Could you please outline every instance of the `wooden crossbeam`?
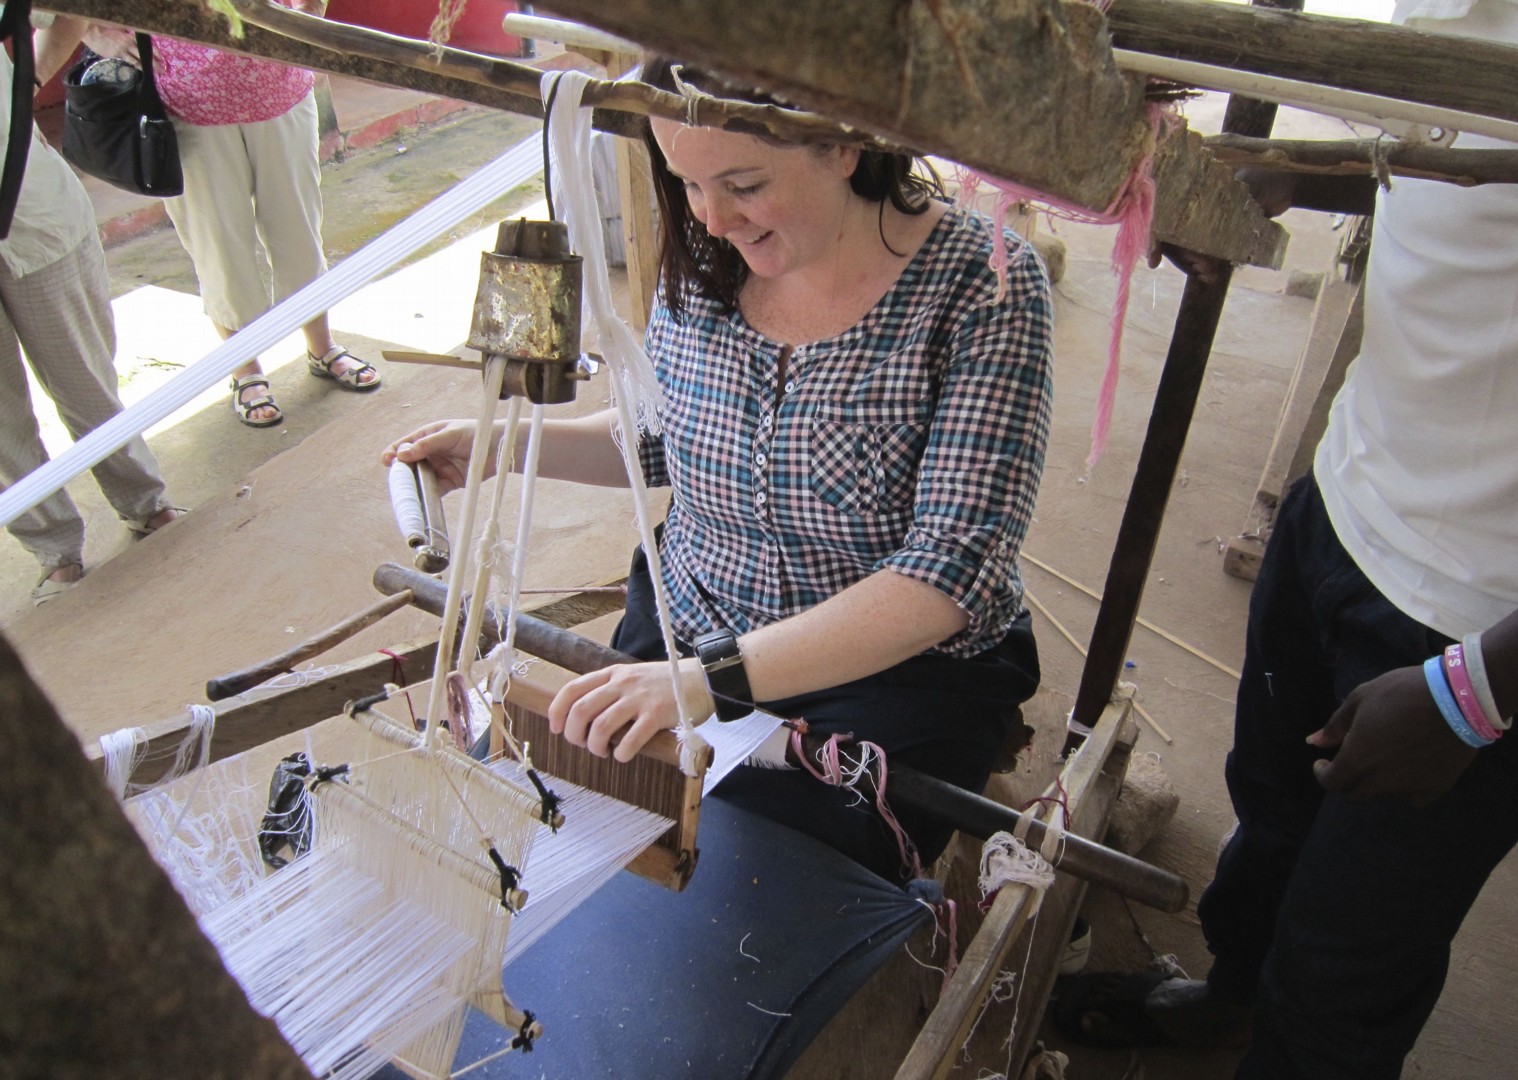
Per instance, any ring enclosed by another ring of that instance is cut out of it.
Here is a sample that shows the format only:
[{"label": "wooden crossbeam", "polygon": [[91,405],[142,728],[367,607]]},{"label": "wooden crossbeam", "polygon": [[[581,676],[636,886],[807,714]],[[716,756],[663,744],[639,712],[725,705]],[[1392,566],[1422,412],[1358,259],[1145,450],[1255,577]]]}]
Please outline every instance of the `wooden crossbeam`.
[{"label": "wooden crossbeam", "polygon": [[1210,0],[1116,0],[1107,15],[1115,47],[1383,96],[1518,122],[1518,46],[1359,20],[1305,14]]},{"label": "wooden crossbeam", "polygon": [[[1107,209],[1145,152],[1150,129],[1140,79],[1117,70],[1100,15],[1089,5],[1048,0],[945,0],[904,6],[895,0],[854,0],[853,5],[798,9],[739,4],[733,0],[632,0],[609,5],[591,0],[560,0],[559,9],[616,31],[634,30],[639,40],[769,88],[892,142],[955,160],[1095,211]],[[44,0],[44,8],[213,44],[220,48],[541,116],[532,69],[452,49],[435,56],[425,44],[331,24],[336,37],[320,45],[248,24],[242,38],[232,38],[222,20],[189,0]],[[1168,131],[1156,156],[1155,238],[1231,261],[1277,268],[1284,254],[1286,233],[1262,214],[1242,185],[1204,150],[1199,139],[1179,126]],[[645,121],[636,115],[599,107],[596,127],[635,136]]]},{"label": "wooden crossbeam", "polygon": [[[1099,212],[1109,207],[1144,155],[1150,128],[1141,78],[1120,71],[1113,58],[1105,24],[1094,5],[1056,0],[857,0],[823,5],[755,4],[747,0],[555,0],[554,11],[721,73],[735,81],[761,86],[801,106],[927,153],[935,154]],[[1155,237],[1231,261],[1275,267],[1284,253],[1285,233],[1259,211],[1244,187],[1203,149],[1198,138],[1178,126],[1163,141],[1156,162]]]}]

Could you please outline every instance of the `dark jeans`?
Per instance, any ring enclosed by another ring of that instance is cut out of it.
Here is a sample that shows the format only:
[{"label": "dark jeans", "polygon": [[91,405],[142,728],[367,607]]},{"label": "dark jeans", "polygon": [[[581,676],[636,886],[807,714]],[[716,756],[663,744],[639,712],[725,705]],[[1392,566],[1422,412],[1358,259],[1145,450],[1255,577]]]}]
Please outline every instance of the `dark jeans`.
[{"label": "dark jeans", "polygon": [[[967,660],[931,655],[917,656],[875,675],[823,691],[759,704],[779,716],[806,719],[814,732],[849,732],[882,746],[889,764],[904,764],[977,793],[985,788],[993,761],[1039,681],[1039,664],[1029,616],[1025,612],[1001,643]],[[828,843],[891,882],[903,879],[898,844],[874,810],[851,792],[825,785],[804,771],[738,766],[712,794]],[[645,556],[639,547],[630,570],[626,613],[612,640],[613,647],[649,661],[665,656]],[[895,807],[896,816],[926,864],[943,851],[954,831],[951,826]],[[688,643],[676,641],[682,655],[691,655]]]},{"label": "dark jeans", "polygon": [[1388,800],[1357,801],[1322,793],[1310,769],[1317,752],[1303,741],[1321,727],[1353,688],[1389,670],[1420,663],[1450,640],[1401,613],[1368,581],[1337,539],[1312,476],[1297,483],[1282,502],[1251,601],[1245,662],[1238,694],[1234,745],[1225,772],[1239,827],[1219,857],[1217,874],[1197,908],[1215,962],[1207,982],[1217,997],[1255,1006],[1253,1041],[1238,1073],[1241,1078],[1395,1078],[1442,990],[1453,936],[1493,868],[1518,840],[1518,736],[1482,751],[1451,793],[1421,809]]}]

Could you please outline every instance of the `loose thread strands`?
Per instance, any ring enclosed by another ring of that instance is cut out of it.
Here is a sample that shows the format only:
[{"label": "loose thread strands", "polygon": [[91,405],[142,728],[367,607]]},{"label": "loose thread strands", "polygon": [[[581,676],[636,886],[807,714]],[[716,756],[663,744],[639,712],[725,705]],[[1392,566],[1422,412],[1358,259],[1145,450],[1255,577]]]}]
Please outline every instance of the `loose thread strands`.
[{"label": "loose thread strands", "polygon": [[841,749],[842,735],[832,735],[812,754],[808,754],[801,731],[790,732],[791,745],[796,759],[815,778],[831,786],[844,788],[854,793],[861,802],[870,797],[865,790],[866,782],[873,790],[873,801],[877,812],[896,840],[904,869],[912,879],[922,878],[923,871],[918,852],[892,812],[886,798],[888,771],[885,753],[878,745],[867,741],[853,742],[849,748],[859,754],[852,761]]},{"label": "loose thread strands", "polygon": [[1132,275],[1140,256],[1148,252],[1154,210],[1155,188],[1152,174],[1154,154],[1163,128],[1174,121],[1173,113],[1158,101],[1148,103],[1149,132],[1138,164],[1105,210],[1097,212],[1049,196],[1022,185],[969,170],[962,171],[967,178],[960,191],[966,200],[982,182],[1001,191],[994,215],[993,255],[991,262],[1004,289],[1008,259],[1003,231],[1007,209],[1020,202],[1036,203],[1050,215],[1080,222],[1119,225],[1110,263],[1118,280],[1109,340],[1108,360],[1101,387],[1086,466],[1088,474],[1104,451],[1108,439],[1119,373],[1122,336],[1128,307]]}]

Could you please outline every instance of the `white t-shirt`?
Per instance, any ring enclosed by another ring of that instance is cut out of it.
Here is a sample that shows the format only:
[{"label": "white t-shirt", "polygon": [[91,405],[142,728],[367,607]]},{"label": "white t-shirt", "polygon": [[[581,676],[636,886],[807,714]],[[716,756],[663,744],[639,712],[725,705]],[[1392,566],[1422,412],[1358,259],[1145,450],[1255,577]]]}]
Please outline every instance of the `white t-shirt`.
[{"label": "white t-shirt", "polygon": [[[1373,584],[1404,613],[1452,638],[1487,627],[1518,609],[1518,184],[1493,184],[1467,189],[1444,183],[1397,178],[1379,197],[1366,281],[1365,331],[1360,353],[1333,405],[1313,466],[1336,534]],[[1518,42],[1518,3],[1500,0],[1400,0],[1397,16],[1443,10],[1460,16],[1443,22],[1418,22],[1418,29]],[[1513,148],[1513,144],[1462,134],[1457,146]]]}]

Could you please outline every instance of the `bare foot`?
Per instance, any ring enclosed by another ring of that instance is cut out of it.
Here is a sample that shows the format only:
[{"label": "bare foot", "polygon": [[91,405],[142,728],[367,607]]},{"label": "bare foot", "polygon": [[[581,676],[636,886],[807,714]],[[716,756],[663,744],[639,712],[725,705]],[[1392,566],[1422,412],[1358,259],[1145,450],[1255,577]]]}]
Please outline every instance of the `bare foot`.
[{"label": "bare foot", "polygon": [[171,506],[147,519],[145,523],[148,532],[154,532],[180,517],[177,509]]},{"label": "bare foot", "polygon": [[44,580],[65,584],[72,584],[82,579],[84,572],[82,565],[75,563],[58,568]]}]

